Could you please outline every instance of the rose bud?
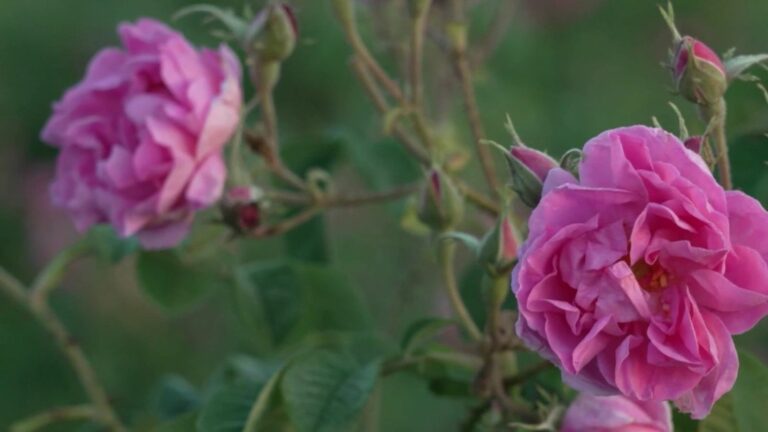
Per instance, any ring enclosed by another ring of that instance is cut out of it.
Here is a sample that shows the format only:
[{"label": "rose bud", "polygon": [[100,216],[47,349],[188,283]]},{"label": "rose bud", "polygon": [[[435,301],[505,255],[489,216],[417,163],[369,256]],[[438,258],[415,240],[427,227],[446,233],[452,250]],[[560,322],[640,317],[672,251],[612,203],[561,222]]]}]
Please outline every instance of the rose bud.
[{"label": "rose bud", "polygon": [[492,277],[498,277],[506,274],[510,272],[516,261],[518,246],[518,240],[519,236],[512,220],[510,213],[508,212],[501,216],[492,229],[486,234],[481,243],[479,254],[479,261],[488,274]]},{"label": "rose bud", "polygon": [[226,194],[221,207],[222,216],[224,223],[231,227],[236,233],[244,233],[253,230],[261,225],[261,208],[258,201],[260,197],[258,190],[252,187],[242,186],[236,186],[229,189]]},{"label": "rose bud", "polygon": [[543,183],[546,176],[551,169],[558,167],[558,163],[548,155],[537,150],[522,145],[518,145],[510,148],[507,154],[508,165],[511,173],[512,179],[511,187],[518,195],[523,202],[530,207],[535,207],[541,198]]},{"label": "rose bud", "polygon": [[562,423],[561,432],[582,432],[591,431],[614,432],[632,431],[655,432],[669,432],[673,430],[670,407],[666,402],[651,401],[641,402],[632,400],[622,396],[611,396],[603,397],[580,394],[568,409]]},{"label": "rose bud", "polygon": [[690,36],[684,36],[678,41],[673,60],[673,68],[677,91],[688,100],[700,105],[712,105],[721,99],[727,88],[727,75],[725,67],[716,53],[702,42]]},{"label": "rose bud", "polygon": [[266,14],[263,19],[265,20],[263,38],[258,42],[260,45],[260,60],[266,62],[274,61],[281,62],[291,55],[295,48],[299,33],[297,21],[292,7],[284,3],[269,5],[261,14]]},{"label": "rose bud", "polygon": [[698,154],[701,152],[702,146],[704,142],[704,136],[694,136],[684,140],[684,146],[688,149]]},{"label": "rose bud", "polygon": [[427,178],[422,187],[419,199],[418,216],[421,222],[434,229],[441,231],[449,229],[456,225],[461,219],[463,215],[463,200],[458,190],[448,176],[438,169],[434,168],[427,173]]}]

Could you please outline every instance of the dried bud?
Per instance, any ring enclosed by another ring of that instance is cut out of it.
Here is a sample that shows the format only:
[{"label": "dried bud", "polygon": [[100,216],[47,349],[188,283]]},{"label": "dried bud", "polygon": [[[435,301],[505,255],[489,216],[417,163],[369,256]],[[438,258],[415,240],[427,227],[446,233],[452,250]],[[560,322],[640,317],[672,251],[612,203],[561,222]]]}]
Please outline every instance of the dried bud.
[{"label": "dried bud", "polygon": [[421,221],[428,226],[436,230],[443,231],[451,228],[460,222],[463,215],[463,200],[458,190],[448,176],[438,169],[432,169],[427,174],[427,178],[423,185],[419,200],[418,216]]},{"label": "dried bud", "polygon": [[261,223],[261,208],[258,201],[261,196],[257,188],[245,186],[236,186],[229,189],[226,193],[221,207],[222,217],[225,223],[238,233],[243,233],[251,231],[258,227]]},{"label": "dried bud", "polygon": [[505,213],[499,219],[492,229],[486,234],[481,243],[479,254],[479,261],[484,268],[491,277],[498,277],[508,273],[515,264],[518,250],[518,236],[514,225],[509,213]]},{"label": "dried bud", "polygon": [[295,47],[299,34],[297,21],[292,7],[284,3],[279,3],[270,5],[258,15],[254,22],[263,22],[263,33],[257,36],[257,49],[259,53],[259,60],[266,63],[274,61],[281,62],[291,55]]},{"label": "dried bud", "polygon": [[552,169],[558,167],[558,163],[548,155],[544,153],[528,147],[520,145],[511,147],[507,155],[508,165],[511,173],[512,179],[511,187],[519,196],[522,201],[530,207],[535,207],[538,203],[541,197],[543,184],[547,174]]},{"label": "dried bud", "polygon": [[678,92],[688,100],[700,105],[712,105],[718,102],[725,93],[728,83],[726,69],[719,57],[713,50],[699,40],[689,36],[684,36],[677,43],[673,60],[674,76]]}]

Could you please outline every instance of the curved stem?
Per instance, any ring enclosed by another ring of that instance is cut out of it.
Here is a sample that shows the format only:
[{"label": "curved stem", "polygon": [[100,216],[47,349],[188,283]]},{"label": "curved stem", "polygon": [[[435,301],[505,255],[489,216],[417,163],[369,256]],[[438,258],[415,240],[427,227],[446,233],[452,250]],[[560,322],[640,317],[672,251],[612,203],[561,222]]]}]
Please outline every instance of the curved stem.
[{"label": "curved stem", "polygon": [[478,341],[482,340],[482,334],[470,315],[461,297],[454,270],[454,260],[456,245],[453,241],[440,241],[439,248],[439,258],[445,289],[455,314],[461,323],[465,330],[474,341]]},{"label": "curved stem", "polygon": [[92,420],[101,421],[102,419],[98,410],[92,406],[88,405],[77,405],[75,406],[61,407],[55,408],[42,412],[23,420],[16,422],[10,426],[10,432],[31,432],[40,430],[55,423],[67,421],[82,420]]},{"label": "curved stem", "polygon": [[493,162],[489,148],[482,143],[486,138],[480,115],[476,96],[472,80],[472,74],[466,51],[467,39],[467,29],[464,17],[464,0],[453,0],[454,12],[460,21],[453,24],[449,30],[452,49],[452,58],[455,70],[460,83],[465,109],[473,137],[474,145],[486,181],[493,194],[499,194],[499,184],[494,171]]},{"label": "curved stem", "polygon": [[725,130],[727,111],[726,105],[723,99],[721,99],[715,112],[715,122],[713,126],[713,137],[717,150],[717,163],[719,179],[724,189],[728,190],[733,188],[730,163],[727,140]]},{"label": "curved stem", "polygon": [[371,54],[360,36],[355,17],[354,4],[353,0],[335,0],[333,1],[338,19],[341,23],[348,41],[359,59],[373,75],[384,87],[389,94],[397,100],[400,105],[405,105],[406,101],[398,84],[392,80]]},{"label": "curved stem", "polygon": [[[121,432],[126,430],[110,405],[109,399],[89,361],[84,354],[75,338],[71,336],[64,325],[50,308],[47,303],[45,295],[40,295],[48,292],[47,284],[36,284],[37,291],[27,291],[19,281],[13,277],[4,269],[0,267],[0,288],[16,301],[27,309],[36,320],[53,338],[57,345],[69,362],[86,394],[93,403],[94,408],[98,411],[100,420],[113,431]],[[63,270],[62,264],[71,262],[71,255],[65,252],[64,257],[70,256],[68,260],[61,258],[54,259],[35,281],[58,281],[59,275]],[[45,276],[48,272],[52,276]]]}]

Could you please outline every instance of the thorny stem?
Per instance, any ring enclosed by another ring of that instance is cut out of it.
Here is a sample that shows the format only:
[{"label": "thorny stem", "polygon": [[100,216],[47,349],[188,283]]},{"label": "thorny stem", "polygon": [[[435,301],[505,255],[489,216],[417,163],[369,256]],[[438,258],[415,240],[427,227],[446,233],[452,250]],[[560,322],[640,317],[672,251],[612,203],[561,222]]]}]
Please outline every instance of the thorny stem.
[{"label": "thorny stem", "polygon": [[[70,249],[61,256],[52,261],[35,281],[36,290],[26,290],[21,282],[8,273],[5,269],[0,268],[0,288],[10,297],[26,308],[37,321],[53,338],[59,348],[68,360],[85,392],[98,412],[98,416],[101,420],[111,431],[122,432],[126,430],[110,405],[109,399],[99,380],[93,368],[74,337],[69,332],[47,303],[45,294],[49,291],[48,284],[55,285],[59,280],[60,275],[69,263],[80,254],[72,253],[79,248],[75,247]],[[49,281],[44,283],[40,281]]]},{"label": "thorny stem", "polygon": [[305,223],[320,212],[322,208],[318,206],[311,206],[303,210],[291,217],[273,225],[259,226],[249,234],[254,237],[267,237],[280,235],[297,227]]},{"label": "thorny stem", "polygon": [[474,341],[482,341],[482,334],[471,317],[461,297],[455,276],[454,267],[454,260],[456,245],[453,241],[446,241],[440,241],[439,248],[439,258],[445,289],[455,314],[461,323],[465,330]]},{"label": "thorny stem", "polygon": [[715,144],[717,152],[716,159],[719,179],[724,189],[728,190],[733,188],[729,155],[725,127],[727,112],[725,101],[721,98],[715,106],[709,109],[702,107],[702,111],[709,121],[713,121],[712,138]]},{"label": "thorny stem", "polygon": [[372,74],[381,84],[391,96],[403,105],[405,100],[402,92],[398,84],[392,79],[388,75],[371,54],[364,43],[360,35],[355,17],[354,4],[352,0],[334,0],[333,3],[338,17],[342,25],[348,41],[359,59]]},{"label": "thorny stem", "polygon": [[261,110],[262,121],[264,126],[264,138],[267,148],[266,162],[270,170],[279,178],[295,188],[301,190],[306,190],[306,184],[301,178],[285,166],[280,156],[279,149],[278,121],[274,101],[274,89],[279,77],[281,67],[279,62],[274,61],[263,64],[249,64],[251,81],[257,89]]},{"label": "thorny stem", "polygon": [[[388,104],[381,92],[363,63],[356,56],[351,60],[351,64],[358,78],[377,109],[382,114],[386,114],[390,109]],[[499,207],[494,201],[460,180],[456,178],[456,185],[467,199],[481,209],[493,216],[497,215],[500,211]],[[424,166],[429,166],[431,162],[428,155],[421,148],[412,136],[407,133],[398,123],[392,126],[392,132],[398,139],[406,150],[412,155]]]},{"label": "thorny stem", "polygon": [[478,370],[482,364],[482,359],[474,355],[460,352],[438,351],[429,351],[417,356],[395,359],[384,363],[381,371],[381,375],[386,376],[420,364],[426,361],[432,360],[463,368],[473,372]]},{"label": "thorny stem", "polygon": [[522,371],[516,375],[509,377],[504,380],[504,385],[507,387],[511,387],[525,382],[529,379],[535,376],[544,371],[554,367],[552,363],[548,361],[542,361]]},{"label": "thorny stem", "polygon": [[33,416],[15,423],[10,426],[10,432],[31,432],[39,430],[58,422],[80,420],[88,420],[103,421],[99,411],[94,407],[90,405],[75,405],[77,406],[58,407],[36,414]]},{"label": "thorny stem", "polygon": [[475,147],[485,179],[492,193],[499,194],[499,184],[494,171],[490,149],[482,143],[486,138],[480,115],[476,96],[473,84],[471,71],[466,51],[467,39],[467,29],[464,17],[464,0],[453,0],[454,12],[460,21],[451,24],[448,30],[452,49],[452,59],[457,76],[460,82],[465,108],[473,138]]},{"label": "thorny stem", "polygon": [[411,91],[411,101],[413,112],[413,120],[415,128],[426,148],[430,149],[434,147],[427,123],[425,119],[423,97],[424,97],[423,82],[423,74],[422,67],[424,52],[424,41],[428,20],[429,12],[431,5],[431,0],[416,0],[416,9],[411,32],[410,67]]},{"label": "thorny stem", "polygon": [[274,201],[286,204],[297,205],[308,205],[312,204],[327,208],[351,207],[377,204],[399,199],[414,193],[418,189],[418,185],[406,185],[393,188],[385,191],[371,192],[363,194],[334,194],[326,197],[316,198],[305,194],[284,192],[280,191],[267,191],[266,196]]},{"label": "thorny stem", "polygon": [[[390,112],[390,107],[377,85],[365,63],[356,55],[351,62],[353,68],[361,83],[377,109],[383,116]],[[430,160],[429,155],[420,147],[417,141],[413,138],[403,129],[401,125],[396,123],[392,125],[392,132],[403,145],[405,149],[423,165],[430,165]]]}]

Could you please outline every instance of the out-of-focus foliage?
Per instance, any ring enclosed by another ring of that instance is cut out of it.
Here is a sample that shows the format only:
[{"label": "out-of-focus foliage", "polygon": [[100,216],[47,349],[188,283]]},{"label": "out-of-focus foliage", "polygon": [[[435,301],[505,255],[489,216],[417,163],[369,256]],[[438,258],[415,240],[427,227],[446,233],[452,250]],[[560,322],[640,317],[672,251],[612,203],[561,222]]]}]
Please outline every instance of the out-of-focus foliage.
[{"label": "out-of-focus foliage", "polygon": [[[425,366],[429,381],[404,373],[374,384],[381,355],[398,351],[404,332],[417,319],[448,314],[449,307],[440,295],[432,252],[427,241],[400,229],[401,204],[332,211],[282,239],[219,243],[214,253],[174,252],[132,254],[114,267],[108,261],[132,250],[130,244],[103,251],[107,259],[80,262],[54,297],[54,304],[93,361],[120,414],[146,429],[174,416],[176,424],[160,430],[213,430],[221,415],[243,426],[254,398],[288,362],[295,362],[276,391],[285,402],[275,411],[269,399],[263,422],[278,422],[286,415],[298,418],[299,430],[336,430],[356,417],[360,392],[381,405],[351,426],[365,431],[376,421],[382,431],[448,430],[461,422],[472,403],[459,392],[472,378],[441,363]],[[673,98],[668,74],[658,63],[665,58],[670,37],[653,3],[606,1],[565,17],[557,13],[559,1],[541,1],[528,11],[523,1],[502,44],[477,75],[477,90],[489,138],[505,143],[504,118],[508,112],[527,144],[557,156],[607,128],[650,121],[655,115],[665,127],[675,131],[677,119],[666,103]],[[3,0],[0,17],[0,264],[27,281],[59,249],[76,237],[66,216],[49,206],[47,189],[55,153],[37,137],[55,99],[81,76],[92,53],[116,41],[115,24],[147,15],[166,20],[187,1]],[[348,66],[349,51],[327,1],[296,1],[302,36],[292,57],[286,62],[276,97],[287,161],[299,172],[316,165],[332,171],[339,182],[379,189],[417,179],[421,172],[381,130],[382,126]],[[68,366],[40,328],[19,308],[2,298],[0,312],[0,430],[12,421],[51,406],[79,403],[83,396]],[[736,83],[729,91],[729,129],[735,184],[768,205],[768,103],[753,83]],[[726,11],[721,0],[677,0],[678,24],[721,52],[736,45],[743,54],[768,50],[768,2],[757,0],[730,2]],[[764,323],[738,340],[739,347],[766,361],[768,324]],[[473,315],[483,313],[479,298],[479,270],[468,268],[463,289]],[[198,20],[189,18],[173,23],[198,43],[217,44]],[[555,374],[544,373],[537,384],[520,389],[535,396],[541,387],[552,393],[564,392]],[[475,28],[486,26],[500,0],[487,0],[475,9]],[[453,84],[442,71],[428,70],[443,79],[427,80],[427,93],[434,96]],[[743,357],[741,379],[765,380],[752,357]],[[417,350],[415,332],[440,332],[441,322],[426,322],[422,329],[411,329],[406,347]],[[446,106],[457,124],[445,123],[446,135],[465,130],[458,106]],[[327,403],[322,407],[307,405],[300,392],[319,391]],[[694,133],[704,129],[689,106],[679,103]],[[238,259],[235,278],[218,277],[217,267]],[[311,334],[318,351],[296,353],[296,343]],[[202,268],[216,280],[206,284],[195,272]],[[723,403],[748,403],[737,391]],[[695,424],[680,418],[680,430],[695,430]],[[176,269],[158,279],[158,267]],[[366,35],[378,31],[367,17]],[[393,47],[373,45],[378,54]],[[240,9],[241,1],[224,2]]]}]

